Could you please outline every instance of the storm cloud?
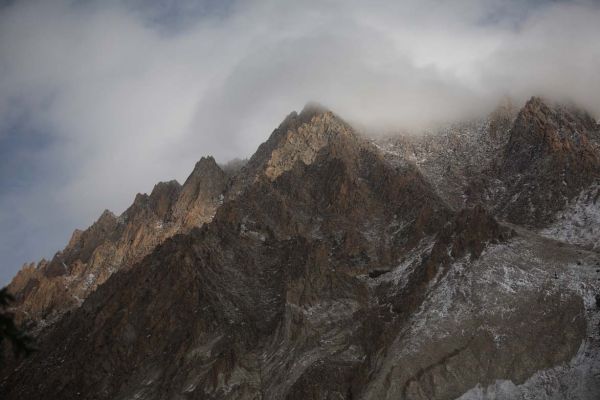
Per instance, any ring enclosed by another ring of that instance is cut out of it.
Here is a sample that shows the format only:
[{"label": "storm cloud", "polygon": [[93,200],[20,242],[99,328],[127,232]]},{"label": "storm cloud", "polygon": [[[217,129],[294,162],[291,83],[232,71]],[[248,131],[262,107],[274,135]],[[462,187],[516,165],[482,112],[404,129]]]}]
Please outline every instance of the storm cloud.
[{"label": "storm cloud", "polygon": [[220,161],[249,156],[289,112],[300,109],[307,101],[318,101],[359,126],[372,130],[413,129],[488,113],[504,95],[521,102],[533,94],[576,103],[600,116],[600,4],[592,1],[441,0],[299,1],[56,1],[0,1],[0,223],[0,283],[6,283],[23,262],[50,256],[64,245],[75,227],[86,227],[106,208],[122,213],[137,192],[148,192],[158,180],[184,180],[198,158],[210,154]]}]

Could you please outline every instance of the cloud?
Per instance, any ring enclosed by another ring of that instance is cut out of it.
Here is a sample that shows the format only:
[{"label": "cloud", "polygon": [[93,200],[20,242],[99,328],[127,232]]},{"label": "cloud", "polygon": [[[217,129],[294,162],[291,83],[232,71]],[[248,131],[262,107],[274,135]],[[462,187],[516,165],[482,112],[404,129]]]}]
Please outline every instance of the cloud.
[{"label": "cloud", "polygon": [[534,94],[575,101],[600,116],[600,23],[600,7],[591,1],[439,0],[308,1],[304,2],[260,1],[101,1],[15,1],[0,8],[0,227],[2,260],[0,281],[7,281],[22,261],[50,255],[64,245],[74,227],[87,227],[105,207],[121,213],[137,192],[148,192],[156,181],[176,178],[182,182],[200,156],[212,153],[219,161],[250,155],[288,113],[312,100],[321,102],[352,122],[373,129],[412,128],[486,113],[506,94],[520,101]]}]

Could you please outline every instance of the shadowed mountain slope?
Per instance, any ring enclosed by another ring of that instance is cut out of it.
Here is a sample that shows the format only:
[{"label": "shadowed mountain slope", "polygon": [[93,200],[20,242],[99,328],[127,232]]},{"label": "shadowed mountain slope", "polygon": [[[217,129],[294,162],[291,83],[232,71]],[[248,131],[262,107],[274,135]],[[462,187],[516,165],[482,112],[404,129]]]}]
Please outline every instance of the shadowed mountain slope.
[{"label": "shadowed mountain slope", "polygon": [[[530,231],[495,219],[493,203],[456,205],[428,175],[432,170],[364,139],[333,113],[311,105],[299,114],[291,113],[241,170],[220,186],[213,177],[187,190],[173,185],[173,204],[185,204],[184,210],[197,210],[196,194],[208,184],[212,199],[224,198],[210,221],[165,239],[138,261],[115,272],[77,307],[72,309],[39,334],[40,351],[17,365],[4,368],[0,389],[3,398],[194,399],[447,399],[505,392],[507,396],[559,397],[570,395],[593,399],[600,392],[599,313],[593,308],[594,296],[600,288],[595,265],[600,265],[599,254],[542,237]],[[157,215],[177,215],[177,207],[154,193],[143,201]],[[503,130],[493,124],[499,149],[517,142],[516,121],[507,140],[501,139]],[[110,237],[116,225],[109,220],[95,229]],[[498,157],[512,157],[511,152],[500,152]]]}]

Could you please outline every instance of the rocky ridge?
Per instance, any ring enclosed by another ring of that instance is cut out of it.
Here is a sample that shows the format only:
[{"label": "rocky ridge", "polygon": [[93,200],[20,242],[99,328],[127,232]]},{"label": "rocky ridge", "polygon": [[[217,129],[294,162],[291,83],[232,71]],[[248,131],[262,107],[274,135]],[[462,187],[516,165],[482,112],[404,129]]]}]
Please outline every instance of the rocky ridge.
[{"label": "rocky ridge", "polygon": [[[556,192],[568,200],[559,207],[527,194],[539,212],[525,222],[536,229],[543,224],[540,215],[563,212],[563,221],[573,221],[571,210],[594,201],[594,196],[577,195],[578,190],[592,193],[595,176],[594,143],[597,126],[574,116],[570,130],[562,129],[567,117],[535,98],[519,112],[498,110],[488,121],[471,123],[472,130],[453,127],[441,135],[368,142],[334,114],[313,105],[290,115],[237,174],[219,187],[224,199],[209,222],[165,239],[138,262],[120,269],[89,295],[83,304],[40,333],[40,351],[15,369],[4,370],[0,391],[5,398],[91,398],[306,399],[405,398],[409,399],[492,398],[595,398],[600,391],[600,338],[594,297],[600,290],[598,253],[548,238],[511,223],[523,207],[503,200],[517,186],[502,173],[512,159],[531,183],[544,171],[539,165],[556,165],[576,190]],[[151,196],[139,198],[162,216],[177,214],[169,196]],[[520,167],[520,147],[539,150],[532,162]],[[109,214],[93,231],[111,237],[112,220]],[[558,134],[561,146],[539,145],[537,141],[555,143]],[[193,201],[180,209],[198,210]],[[537,109],[549,114],[540,119]],[[168,183],[161,193],[171,193]]]},{"label": "rocky ridge", "polygon": [[157,183],[150,195],[138,194],[130,207],[118,217],[106,209],[94,224],[84,231],[75,230],[67,246],[49,261],[43,260],[36,264],[28,264],[18,273],[9,286],[9,290],[14,293],[17,301],[17,318],[25,325],[36,330],[51,324],[67,311],[82,304],[86,297],[118,270],[129,267],[138,262],[158,245],[175,234],[188,232],[194,227],[209,222],[222,201],[227,177],[212,157],[201,159],[183,185],[175,181]]},{"label": "rocky ridge", "polygon": [[600,180],[600,166],[599,151],[600,125],[586,113],[576,108],[544,102],[541,98],[533,97],[517,112],[510,103],[501,106],[487,118],[457,125],[424,135],[396,137],[379,139],[374,142],[392,162],[404,162],[409,159],[416,164],[429,181],[433,182],[438,194],[455,209],[480,203],[499,219],[537,229],[548,227],[568,205]]}]

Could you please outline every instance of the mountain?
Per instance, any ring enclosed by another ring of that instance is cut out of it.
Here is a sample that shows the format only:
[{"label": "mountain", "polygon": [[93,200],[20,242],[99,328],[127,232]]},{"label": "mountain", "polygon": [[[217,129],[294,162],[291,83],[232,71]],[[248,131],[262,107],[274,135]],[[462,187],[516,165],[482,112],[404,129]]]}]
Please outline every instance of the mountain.
[{"label": "mountain", "polygon": [[390,162],[398,164],[409,162],[417,165],[428,181],[432,183],[436,191],[452,208],[457,209],[479,203],[488,203],[489,199],[482,197],[487,186],[478,185],[479,181],[491,174],[496,179],[497,172],[494,166],[499,163],[510,136],[510,132],[518,112],[510,100],[506,99],[487,118],[471,120],[428,131],[409,134],[397,134],[380,138],[373,141]]},{"label": "mountain", "polygon": [[227,177],[212,157],[201,158],[183,186],[175,181],[157,183],[150,195],[138,194],[130,207],[118,217],[106,209],[94,224],[84,231],[76,230],[67,246],[49,261],[43,260],[37,264],[25,265],[9,285],[9,290],[14,293],[17,301],[17,319],[35,331],[55,322],[67,311],[81,305],[84,299],[115,272],[131,266],[148,254],[160,243],[177,233],[189,232],[192,228],[210,221],[222,201]]},{"label": "mountain", "polygon": [[600,125],[586,112],[568,106],[547,104],[540,98],[532,97],[518,113],[510,103],[502,105],[487,118],[459,124],[423,135],[394,137],[377,140],[376,144],[392,162],[413,161],[435,187],[437,192],[448,204],[457,209],[476,204],[482,204],[497,217],[503,220],[536,229],[548,227],[573,200],[594,186],[600,180]]},{"label": "mountain", "polygon": [[600,160],[598,150],[600,135],[600,128],[589,115],[559,106],[549,107],[540,98],[532,98],[519,113],[512,130],[501,165],[501,175],[506,183],[506,193],[500,198],[499,209],[500,215],[516,223],[525,223],[535,226],[544,226],[557,212],[565,207],[565,203],[571,200],[600,177]]},{"label": "mountain", "polygon": [[[367,139],[333,113],[313,103],[299,113],[291,113],[240,170],[225,174],[211,158],[201,160],[182,187],[175,182],[159,184],[149,196],[140,195],[120,218],[106,212],[86,232],[76,232],[69,245],[50,262],[24,268],[9,286],[19,297],[19,310],[36,325],[39,351],[23,361],[6,366],[1,374],[0,393],[5,399],[78,398],[111,399],[362,399],[597,398],[600,393],[600,313],[596,298],[600,291],[600,255],[589,244],[597,231],[587,230],[576,239],[561,234],[580,228],[579,209],[595,215],[599,126],[588,114],[533,98],[519,111],[507,103],[482,121],[471,121],[425,135]],[[92,273],[100,279],[88,287],[82,281]],[[558,179],[564,180],[567,186],[544,186]],[[525,190],[540,181],[537,191]],[[82,302],[70,300],[76,292]],[[45,309],[34,316],[29,310]]]}]

